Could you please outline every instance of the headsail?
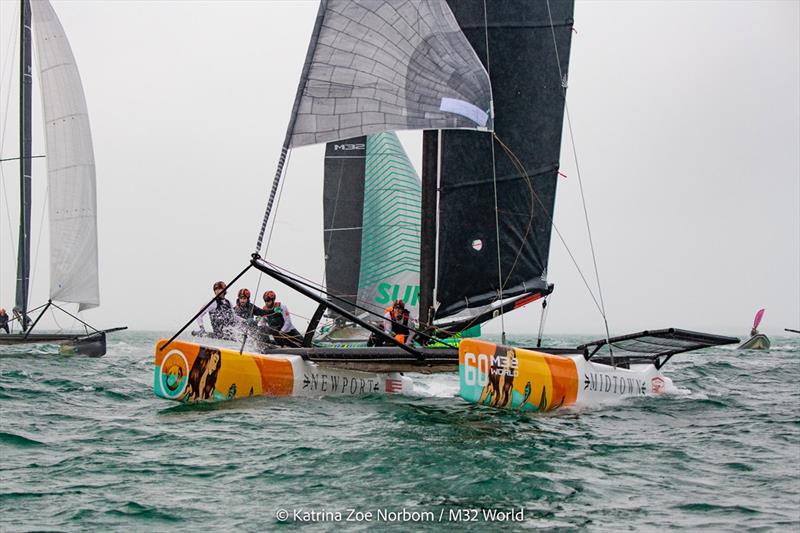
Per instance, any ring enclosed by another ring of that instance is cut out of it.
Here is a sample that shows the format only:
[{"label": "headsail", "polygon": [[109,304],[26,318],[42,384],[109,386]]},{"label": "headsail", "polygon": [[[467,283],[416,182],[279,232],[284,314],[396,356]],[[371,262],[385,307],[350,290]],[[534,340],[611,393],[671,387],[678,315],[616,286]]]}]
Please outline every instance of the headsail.
[{"label": "headsail", "polygon": [[445,0],[410,0],[395,2],[368,0],[323,0],[300,84],[295,122],[291,132],[290,146],[294,147],[354,137],[384,131],[433,128],[452,128],[491,129],[491,90],[486,72],[458,26]]},{"label": "headsail", "polygon": [[[403,299],[411,309],[416,309],[419,289],[419,227],[421,183],[402,145],[393,131],[328,143],[326,148],[323,202],[324,210],[324,232],[327,290],[332,294],[379,313],[395,299]],[[359,313],[354,306],[339,302],[345,309]]]},{"label": "headsail", "polygon": [[[466,131],[441,131],[437,140],[427,136],[425,151],[440,149],[438,158],[425,155],[428,174],[432,164],[439,177],[438,222],[438,247],[436,277],[436,318],[440,319],[470,310],[472,315],[479,315],[499,298],[501,277],[503,300],[548,291],[546,277],[553,209],[558,171],[573,12],[573,0],[542,2],[515,0],[487,3],[485,12],[483,0],[451,0],[450,5],[462,29],[491,75],[494,102],[496,139]],[[496,197],[499,226],[496,234],[494,175],[497,183]],[[437,238],[428,234],[423,239],[423,247],[433,248],[429,240]],[[500,272],[498,276],[498,233],[500,242]],[[434,217],[434,212],[423,213],[423,217]]]},{"label": "headsail", "polygon": [[62,26],[48,0],[34,0],[32,4],[35,33],[38,54],[47,150],[49,219],[50,223],[50,299],[78,303],[81,310],[98,306],[99,301],[95,169],[93,150],[85,98],[77,66]]}]

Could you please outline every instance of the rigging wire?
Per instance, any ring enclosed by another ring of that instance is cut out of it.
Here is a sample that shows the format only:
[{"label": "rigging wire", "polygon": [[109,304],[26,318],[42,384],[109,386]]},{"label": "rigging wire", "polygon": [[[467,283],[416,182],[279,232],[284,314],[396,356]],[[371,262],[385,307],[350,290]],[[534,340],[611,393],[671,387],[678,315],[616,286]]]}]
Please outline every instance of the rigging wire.
[{"label": "rigging wire", "polygon": [[[495,217],[496,243],[498,274],[498,295],[500,304],[501,334],[501,343],[506,345],[506,334],[502,301],[503,301],[503,285],[501,255],[498,205],[497,192],[497,185],[496,164],[494,140],[495,135],[493,131],[490,140],[492,155],[492,169]],[[491,95],[491,74],[488,29],[488,17],[486,0],[483,1],[484,19],[484,31],[486,58],[486,68],[489,79],[490,93],[490,104],[493,109],[493,95]],[[493,118],[493,129],[494,131],[494,116]]]},{"label": "rigging wire", "polygon": [[[564,92],[565,109],[572,147],[579,187],[585,218],[597,284],[601,310],[606,332],[606,340],[611,351],[610,335],[607,317],[605,309],[600,280],[599,273],[589,220],[588,211],[586,203],[574,137],[568,106],[566,100],[566,83],[561,65],[550,5],[550,0],[546,0],[546,2],[557,65],[559,70],[559,76],[562,81]],[[611,360],[613,365],[613,352],[611,352]]]}]

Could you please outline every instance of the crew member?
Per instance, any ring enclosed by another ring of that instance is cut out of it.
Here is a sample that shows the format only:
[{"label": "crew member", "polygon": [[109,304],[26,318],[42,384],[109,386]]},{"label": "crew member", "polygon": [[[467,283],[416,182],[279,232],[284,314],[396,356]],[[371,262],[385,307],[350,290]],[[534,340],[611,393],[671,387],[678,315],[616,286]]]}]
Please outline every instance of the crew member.
[{"label": "crew member", "polygon": [[263,308],[265,318],[269,332],[272,336],[276,344],[280,346],[302,347],[303,337],[293,326],[290,313],[287,307],[280,302],[276,302],[276,295],[274,291],[268,289],[263,296],[265,304]]},{"label": "crew member", "polygon": [[412,342],[415,335],[415,330],[414,328],[415,322],[411,316],[409,311],[405,306],[403,300],[396,300],[392,307],[386,309],[384,314],[383,327],[384,332],[389,335],[395,337],[395,339],[408,345],[412,345]]},{"label": "crew member", "polygon": [[234,312],[240,319],[248,320],[255,316],[262,316],[266,314],[266,312],[251,302],[250,299],[251,294],[248,288],[241,288],[238,293],[236,305],[234,307]]},{"label": "crew member", "polygon": [[9,320],[9,317],[4,308],[0,308],[0,330],[5,330],[6,334],[9,334],[10,332],[8,324]]},{"label": "crew member", "polygon": [[218,281],[213,284],[215,299],[207,306],[204,309],[197,319],[198,330],[192,332],[193,335],[206,335],[203,319],[208,313],[211,323],[213,332],[211,336],[219,338],[232,338],[231,329],[235,323],[235,316],[230,303],[225,297],[227,288],[225,282]]}]

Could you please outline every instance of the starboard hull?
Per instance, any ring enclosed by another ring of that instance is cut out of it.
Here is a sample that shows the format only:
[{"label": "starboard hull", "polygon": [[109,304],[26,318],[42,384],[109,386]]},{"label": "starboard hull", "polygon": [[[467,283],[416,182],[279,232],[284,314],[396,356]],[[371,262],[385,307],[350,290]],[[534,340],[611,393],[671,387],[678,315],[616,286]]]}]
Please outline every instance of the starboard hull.
[{"label": "starboard hull", "polygon": [[664,375],[652,364],[633,365],[629,368],[615,367],[588,361],[580,354],[565,356],[549,354],[527,349],[510,347],[472,339],[462,341],[459,351],[459,368],[460,396],[470,402],[496,407],[528,411],[546,411],[573,405],[591,405],[612,402],[621,398],[656,395],[674,389],[673,381]]}]

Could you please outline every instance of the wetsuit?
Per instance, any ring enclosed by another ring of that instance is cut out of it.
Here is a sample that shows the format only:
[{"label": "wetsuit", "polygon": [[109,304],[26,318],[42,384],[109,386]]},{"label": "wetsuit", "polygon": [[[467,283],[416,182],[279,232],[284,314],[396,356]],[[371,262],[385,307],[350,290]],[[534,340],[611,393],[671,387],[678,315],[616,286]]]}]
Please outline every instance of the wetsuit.
[{"label": "wetsuit", "polygon": [[7,314],[2,314],[4,315],[0,315],[0,330],[5,330],[6,334],[9,334],[10,332],[8,324],[9,318]]}]

